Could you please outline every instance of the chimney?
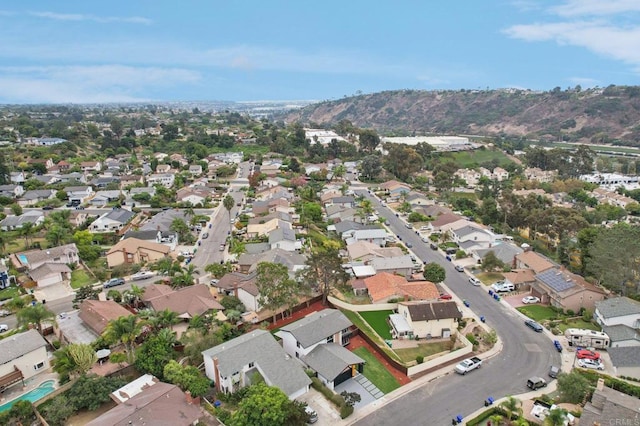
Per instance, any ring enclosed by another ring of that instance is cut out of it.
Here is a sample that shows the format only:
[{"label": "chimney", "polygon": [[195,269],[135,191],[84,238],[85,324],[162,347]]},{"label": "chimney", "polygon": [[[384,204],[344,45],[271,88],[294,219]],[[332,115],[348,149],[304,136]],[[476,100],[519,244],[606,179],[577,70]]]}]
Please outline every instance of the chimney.
[{"label": "chimney", "polygon": [[220,381],[219,362],[217,356],[213,358],[215,381],[215,387],[216,391],[220,392],[221,390]]},{"label": "chimney", "polygon": [[188,389],[185,393],[186,400],[187,404],[192,405],[194,401],[190,391]]},{"label": "chimney", "polygon": [[233,293],[236,298],[238,298],[238,283],[239,282],[235,281],[233,287]]}]

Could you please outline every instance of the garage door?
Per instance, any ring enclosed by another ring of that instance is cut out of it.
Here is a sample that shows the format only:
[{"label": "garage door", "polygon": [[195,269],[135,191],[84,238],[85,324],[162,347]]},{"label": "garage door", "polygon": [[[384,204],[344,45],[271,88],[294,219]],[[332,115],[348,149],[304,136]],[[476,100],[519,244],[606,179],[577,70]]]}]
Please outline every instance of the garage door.
[{"label": "garage door", "polygon": [[334,383],[334,387],[351,378],[351,370],[349,367],[349,369],[345,371],[335,378]]}]

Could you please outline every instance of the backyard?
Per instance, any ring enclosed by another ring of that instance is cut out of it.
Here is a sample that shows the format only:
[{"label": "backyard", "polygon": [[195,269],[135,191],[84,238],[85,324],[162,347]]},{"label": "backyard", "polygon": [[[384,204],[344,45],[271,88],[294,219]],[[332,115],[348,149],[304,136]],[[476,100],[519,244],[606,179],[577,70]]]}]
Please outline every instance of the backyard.
[{"label": "backyard", "polygon": [[357,355],[367,362],[366,363],[362,374],[368,379],[381,391],[386,394],[400,387],[400,383],[396,379],[374,355],[365,347],[360,347],[352,351]]},{"label": "backyard", "polygon": [[394,312],[391,310],[384,310],[382,311],[378,311],[360,312],[361,317],[378,333],[378,335],[384,339],[389,340],[392,338],[389,325],[386,319]]}]

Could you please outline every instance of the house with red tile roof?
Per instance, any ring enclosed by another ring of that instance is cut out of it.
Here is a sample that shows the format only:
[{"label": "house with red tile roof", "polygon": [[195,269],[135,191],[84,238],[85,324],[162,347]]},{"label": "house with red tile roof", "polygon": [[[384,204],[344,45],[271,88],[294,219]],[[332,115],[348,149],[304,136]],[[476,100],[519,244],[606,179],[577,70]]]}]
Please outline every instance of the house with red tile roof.
[{"label": "house with red tile roof", "polygon": [[372,303],[383,303],[393,298],[401,298],[423,300],[437,300],[440,294],[434,283],[427,281],[408,282],[405,277],[385,272],[383,272],[364,279],[363,280]]},{"label": "house with red tile roof", "polygon": [[224,308],[215,298],[207,285],[201,284],[194,285],[174,290],[169,286],[162,284],[153,284],[146,287],[142,299],[145,304],[157,312],[167,309],[178,314],[178,318],[189,319],[196,315],[202,315],[211,311],[215,311],[224,310]]},{"label": "house with red tile roof", "polygon": [[79,317],[85,324],[88,327],[99,336],[103,333],[109,322],[124,316],[125,317],[132,315],[132,313],[114,301],[110,300],[103,301],[99,300],[84,300],[80,306]]}]

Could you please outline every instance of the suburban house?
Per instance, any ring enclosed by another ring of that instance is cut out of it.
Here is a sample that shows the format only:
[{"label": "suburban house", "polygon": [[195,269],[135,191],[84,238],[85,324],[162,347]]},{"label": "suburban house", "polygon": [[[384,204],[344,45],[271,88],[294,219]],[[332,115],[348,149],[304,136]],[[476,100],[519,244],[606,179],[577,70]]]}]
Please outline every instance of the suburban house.
[{"label": "suburban house", "polygon": [[444,213],[428,224],[429,230],[436,233],[443,233],[449,230],[452,224],[460,222],[463,224],[461,226],[471,223],[462,217],[453,213]]},{"label": "suburban house", "polygon": [[413,206],[426,206],[434,204],[434,200],[430,199],[425,195],[421,192],[411,191],[407,196],[407,201]]},{"label": "suburban house", "polygon": [[399,198],[403,193],[408,194],[411,189],[409,185],[393,180],[384,183],[380,185],[380,188],[385,191],[386,194],[393,198]]},{"label": "suburban house", "polygon": [[346,208],[351,208],[356,207],[356,202],[355,197],[351,196],[344,196],[340,195],[340,196],[333,197],[327,200],[324,205],[326,207],[330,205],[339,206]]},{"label": "suburban house", "polygon": [[39,288],[41,288],[62,283],[66,281],[70,282],[72,270],[65,264],[50,263],[46,263],[36,268],[30,269],[28,272],[29,277],[34,281]]},{"label": "suburban house", "polygon": [[555,267],[556,265],[545,257],[535,252],[531,251],[526,251],[522,253],[515,256],[514,263],[514,268],[521,269],[531,269],[537,274],[545,271]]},{"label": "suburban house", "polygon": [[302,249],[302,241],[296,239],[296,234],[294,229],[288,228],[279,228],[274,230],[269,233],[268,241],[272,250],[278,248],[288,251],[294,251]]},{"label": "suburban house", "polygon": [[605,298],[605,292],[601,289],[589,283],[583,278],[564,269],[558,268],[551,268],[535,275],[535,281],[531,286],[531,295],[535,296],[540,298],[542,303],[549,304],[558,308],[579,312],[582,308],[592,310],[595,308],[595,304]]},{"label": "suburban house", "polygon": [[183,392],[178,386],[154,380],[149,380],[146,374],[112,393],[112,399],[119,404],[105,412],[86,424],[90,426],[137,425],[150,425],[195,426],[204,415],[200,406],[200,399],[191,397],[189,392]]},{"label": "suburban house", "polygon": [[80,165],[82,172],[97,172],[101,171],[102,167],[102,165],[100,161],[87,161],[85,162],[81,162]]},{"label": "suburban house", "polygon": [[220,392],[231,393],[254,383],[254,376],[257,372],[267,385],[279,387],[290,399],[294,399],[308,392],[311,381],[304,371],[301,363],[287,354],[273,336],[267,330],[255,330],[202,352],[206,375],[210,379],[214,381],[216,390]]},{"label": "suburban house", "polygon": [[513,244],[505,242],[500,242],[493,244],[486,248],[477,249],[472,252],[472,254],[479,264],[489,252],[493,252],[496,257],[506,265],[511,266],[514,262],[514,258],[519,254],[523,253],[523,249]]},{"label": "suburban house", "polygon": [[79,311],[79,316],[86,326],[98,336],[102,335],[107,326],[110,321],[116,320],[121,317],[126,317],[133,314],[119,304],[112,300],[93,300],[87,299],[81,303]]},{"label": "suburban house", "polygon": [[451,236],[453,241],[460,245],[465,242],[469,241],[481,244],[488,248],[495,240],[495,234],[474,224],[470,224],[457,229],[451,229]]},{"label": "suburban house", "polygon": [[171,165],[169,164],[158,164],[156,167],[156,173],[161,174],[169,173],[171,170]]},{"label": "suburban house", "polygon": [[144,241],[167,245],[172,251],[176,248],[179,239],[177,232],[173,231],[145,230],[138,231],[128,231],[124,234],[122,239],[131,238],[136,238]]},{"label": "suburban house", "polygon": [[65,266],[68,265],[75,265],[79,264],[79,257],[78,250],[74,242],[66,245],[49,248],[45,250],[34,250],[12,254],[10,257],[13,265],[19,270],[33,270],[47,264],[52,264]]},{"label": "suburban house", "polygon": [[189,203],[194,206],[201,205],[205,205],[207,198],[211,198],[212,192],[204,189],[188,188],[182,188],[176,192],[176,202]]},{"label": "suburban house", "polygon": [[386,244],[386,239],[388,235],[386,230],[381,228],[377,228],[375,229],[368,229],[354,230],[350,232],[344,232],[342,235],[342,239],[345,240],[346,244],[349,245],[358,241],[366,241],[377,245],[383,248]]},{"label": "suburban house", "polygon": [[41,189],[39,190],[30,190],[25,192],[22,197],[18,200],[18,204],[23,207],[33,206],[38,203],[50,199],[54,199],[56,192],[50,189]]},{"label": "suburban house", "polygon": [[0,391],[3,391],[10,386],[21,381],[24,387],[24,381],[40,373],[48,370],[50,366],[49,359],[46,348],[48,344],[42,336],[37,330],[33,329],[0,340]]},{"label": "suburban house", "polygon": [[173,187],[175,180],[175,175],[171,173],[155,173],[157,174],[152,174],[146,177],[147,185],[151,187],[151,186],[160,185],[164,186],[165,188],[169,188]]},{"label": "suburban house", "polygon": [[224,308],[211,293],[207,285],[202,284],[198,284],[181,288],[176,290],[167,285],[161,284],[151,284],[145,288],[144,294],[142,298],[143,302],[157,312],[167,309],[178,314],[179,318],[187,320],[197,315],[202,315],[209,312],[214,311],[224,310]]},{"label": "suburban house", "polygon": [[634,300],[627,297],[617,297],[599,301],[595,305],[594,318],[597,323],[602,326],[624,325],[636,329],[640,329],[640,302]]},{"label": "suburban house", "polygon": [[90,186],[71,186],[63,189],[66,193],[68,199],[70,203],[83,204],[89,201],[94,195],[94,189]]},{"label": "suburban house", "polygon": [[29,210],[18,216],[11,215],[4,218],[0,223],[0,229],[4,231],[8,231],[22,228],[24,224],[29,223],[33,224],[34,227],[41,225],[44,221],[45,217],[42,211],[38,210]]},{"label": "suburban house", "polygon": [[349,258],[352,262],[369,262],[375,258],[379,257],[384,258],[398,257],[403,255],[402,249],[399,247],[381,247],[378,245],[365,241],[359,241],[346,246]]},{"label": "suburban house", "polygon": [[286,222],[276,218],[274,218],[264,223],[252,224],[247,224],[247,237],[251,238],[258,237],[262,235],[266,236],[277,229],[291,229],[292,227],[291,223]]},{"label": "suburban house", "polygon": [[620,376],[629,377],[636,379],[640,379],[640,349],[636,346],[620,346],[616,347],[611,347],[607,349],[607,353],[608,353],[616,375]]},{"label": "suburban house", "polygon": [[198,176],[202,174],[203,170],[202,165],[198,164],[196,165],[190,165],[188,170],[191,175]]},{"label": "suburban house", "polygon": [[640,346],[640,329],[631,327],[624,324],[616,324],[618,325],[604,326],[603,325],[602,330],[609,338],[610,344],[610,348],[625,347],[636,347]]},{"label": "suburban house", "polygon": [[345,348],[348,344],[353,324],[341,311],[333,309],[325,309],[313,313],[295,322],[282,327],[276,335],[282,339],[283,348],[288,355],[299,359],[308,367],[317,373],[321,381],[331,389],[362,371],[365,361]]},{"label": "suburban house", "polygon": [[94,206],[106,206],[107,204],[119,201],[122,194],[120,190],[102,190],[96,192],[94,197],[90,200],[90,204]]},{"label": "suburban house", "polygon": [[0,196],[11,198],[18,198],[24,194],[24,189],[22,185],[10,184],[6,184],[4,185],[0,185]]},{"label": "suburban house", "polygon": [[394,338],[428,338],[449,338],[457,329],[457,322],[462,318],[462,314],[456,303],[452,301],[435,301],[433,302],[400,302],[397,309],[398,313],[389,315],[389,321],[392,328],[391,332]]},{"label": "suburban house", "polygon": [[238,265],[241,273],[249,273],[255,271],[259,262],[267,262],[283,264],[288,268],[290,276],[293,278],[297,271],[306,267],[306,257],[303,255],[296,252],[289,252],[279,248],[275,249],[272,249],[262,253],[253,254],[243,253],[238,259]]},{"label": "suburban house", "polygon": [[256,273],[245,274],[238,272],[231,272],[226,274],[218,280],[218,282],[211,285],[215,288],[219,295],[225,295],[234,296],[238,298],[248,310],[256,312],[262,309],[262,306],[258,303],[259,291],[256,285]]},{"label": "suburban house", "polygon": [[11,172],[10,175],[10,182],[17,184],[21,184],[25,182],[26,180],[26,176],[24,172],[23,171],[19,171],[17,172]]},{"label": "suburban house", "polygon": [[415,267],[411,255],[401,255],[403,256],[389,257],[374,257],[368,264],[373,267],[377,273],[390,273],[407,277],[411,275],[413,270]]},{"label": "suburban house", "polygon": [[170,254],[171,249],[165,245],[141,240],[134,238],[127,238],[120,241],[109,250],[106,254],[108,266],[112,267],[126,263],[133,263],[137,264],[147,262],[152,262],[161,259]]},{"label": "suburban house", "polygon": [[363,280],[372,303],[383,303],[393,298],[410,298],[418,300],[437,300],[440,294],[435,284],[428,281],[418,281],[408,282],[405,277],[386,272],[382,272],[364,279]]},{"label": "suburban house", "polygon": [[589,426],[602,425],[602,426],[609,425],[626,424],[630,425],[636,423],[638,419],[638,398],[604,386],[604,379],[599,379],[590,401],[585,404],[579,421],[581,425]]},{"label": "suburban house", "polygon": [[102,215],[90,224],[89,230],[94,233],[116,232],[122,229],[136,214],[126,209],[116,208]]}]

